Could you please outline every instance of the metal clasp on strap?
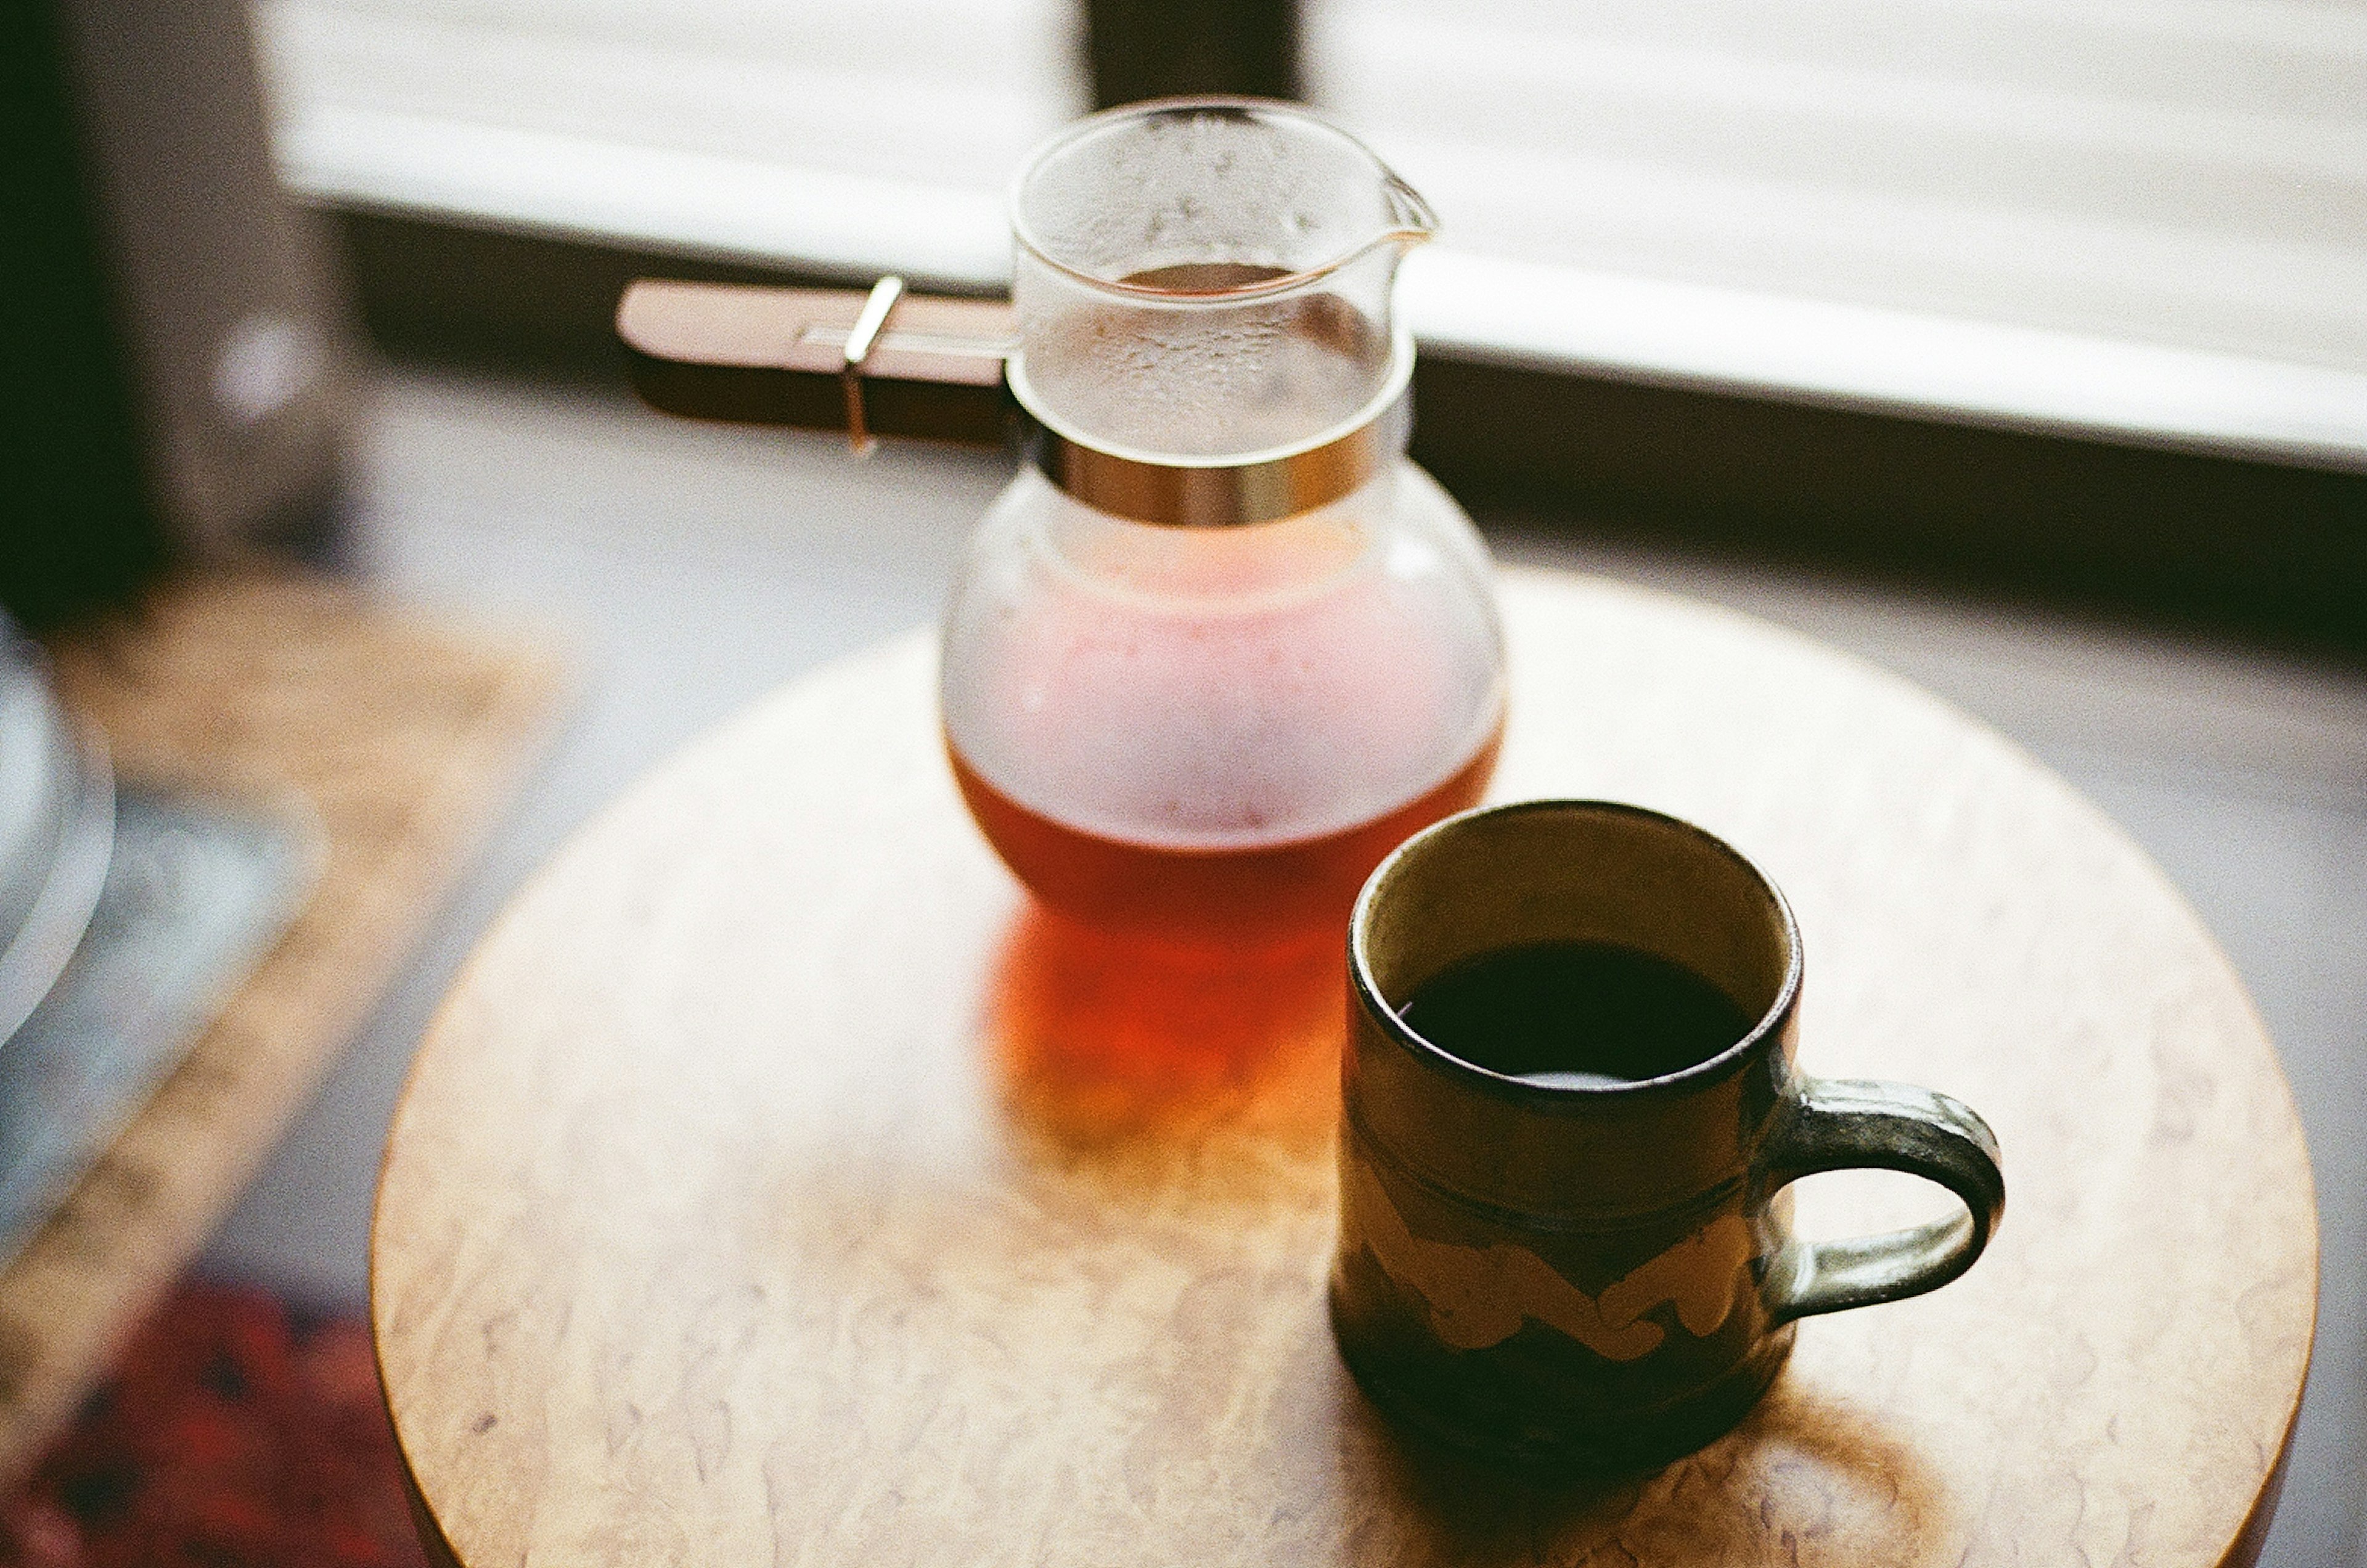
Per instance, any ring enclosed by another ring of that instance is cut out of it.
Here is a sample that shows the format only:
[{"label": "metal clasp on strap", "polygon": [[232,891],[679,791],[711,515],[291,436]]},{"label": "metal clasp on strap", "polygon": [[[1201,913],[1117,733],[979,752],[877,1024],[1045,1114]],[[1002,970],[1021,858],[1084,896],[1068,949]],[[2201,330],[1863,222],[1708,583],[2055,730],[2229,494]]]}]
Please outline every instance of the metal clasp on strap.
[{"label": "metal clasp on strap", "polygon": [[866,422],[862,384],[863,371],[878,341],[888,319],[904,292],[904,280],[897,275],[880,276],[871,289],[844,343],[842,377],[851,444],[857,457],[867,456],[876,445]]}]

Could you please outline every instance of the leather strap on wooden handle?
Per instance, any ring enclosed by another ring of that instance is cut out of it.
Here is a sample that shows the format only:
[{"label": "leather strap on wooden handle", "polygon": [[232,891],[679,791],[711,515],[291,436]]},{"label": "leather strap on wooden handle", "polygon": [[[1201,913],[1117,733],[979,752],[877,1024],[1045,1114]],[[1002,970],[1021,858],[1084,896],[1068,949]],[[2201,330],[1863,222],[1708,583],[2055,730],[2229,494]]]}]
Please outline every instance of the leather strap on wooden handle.
[{"label": "leather strap on wooden handle", "polygon": [[1016,344],[1012,309],[1007,302],[890,293],[887,314],[859,357],[850,358],[849,343],[878,289],[814,289],[643,279],[630,284],[618,303],[616,329],[630,355],[634,386],[647,402],[664,412],[698,417],[883,436],[920,437],[995,446],[1009,441],[1016,412],[1004,385],[1004,358]]}]

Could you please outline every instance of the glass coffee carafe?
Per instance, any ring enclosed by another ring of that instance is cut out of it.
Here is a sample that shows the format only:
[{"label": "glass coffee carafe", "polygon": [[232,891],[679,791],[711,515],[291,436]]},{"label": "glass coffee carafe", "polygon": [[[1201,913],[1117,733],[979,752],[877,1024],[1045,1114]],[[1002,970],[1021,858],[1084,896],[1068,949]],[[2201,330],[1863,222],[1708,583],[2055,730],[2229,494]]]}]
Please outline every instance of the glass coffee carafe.
[{"label": "glass coffee carafe", "polygon": [[1014,285],[1010,306],[911,298],[890,278],[866,295],[638,284],[618,312],[651,400],[686,412],[837,424],[817,386],[832,376],[852,434],[977,434],[980,397],[1008,398],[1028,457],[976,535],[944,621],[941,713],[954,774],[978,823],[1012,870],[1055,913],[1104,930],[1197,945],[1258,945],[1339,934],[1363,878],[1405,836],[1479,799],[1492,770],[1505,715],[1503,653],[1485,548],[1463,510],[1406,456],[1412,341],[1390,316],[1397,264],[1435,228],[1426,205],[1360,143],[1296,106],[1255,100],[1185,98],[1116,109],[1079,122],[1038,152],[1013,187]]}]

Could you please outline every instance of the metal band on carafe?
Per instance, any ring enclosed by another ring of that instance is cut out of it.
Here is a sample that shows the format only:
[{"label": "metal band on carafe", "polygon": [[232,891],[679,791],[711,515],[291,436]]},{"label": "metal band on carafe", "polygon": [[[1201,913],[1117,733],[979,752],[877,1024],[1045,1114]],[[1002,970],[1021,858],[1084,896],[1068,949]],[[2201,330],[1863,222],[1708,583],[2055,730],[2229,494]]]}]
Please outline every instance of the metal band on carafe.
[{"label": "metal band on carafe", "polygon": [[1027,419],[1026,444],[1029,459],[1056,486],[1089,507],[1132,520],[1171,526],[1233,526],[1274,521],[1332,503],[1355,491],[1404,451],[1410,431],[1411,337],[1401,332],[1393,344],[1388,376],[1373,400],[1342,426],[1304,442],[1262,453],[1195,461],[1110,450],[1063,429],[1033,408],[1023,359],[1014,355],[1006,366],[1006,385]]}]

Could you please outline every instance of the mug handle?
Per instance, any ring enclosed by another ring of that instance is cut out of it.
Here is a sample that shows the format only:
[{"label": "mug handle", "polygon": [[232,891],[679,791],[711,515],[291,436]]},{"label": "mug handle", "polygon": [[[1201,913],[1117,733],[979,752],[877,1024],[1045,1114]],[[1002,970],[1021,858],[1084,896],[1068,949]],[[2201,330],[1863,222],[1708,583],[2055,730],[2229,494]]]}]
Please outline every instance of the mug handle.
[{"label": "mug handle", "polygon": [[1788,1242],[1772,1258],[1768,1276],[1771,1326],[1798,1318],[1904,1299],[1929,1292],[1956,1280],[1980,1256],[2003,1214],[2005,1194],[1997,1139],[1983,1119],[1958,1100],[1918,1087],[1869,1080],[1815,1079],[1796,1078],[1765,1147],[1763,1169],[1770,1192],[1808,1174],[1851,1168],[1884,1168],[1912,1174],[1949,1189],[1963,1202],[1964,1212],[1912,1228],[1836,1242]]}]

